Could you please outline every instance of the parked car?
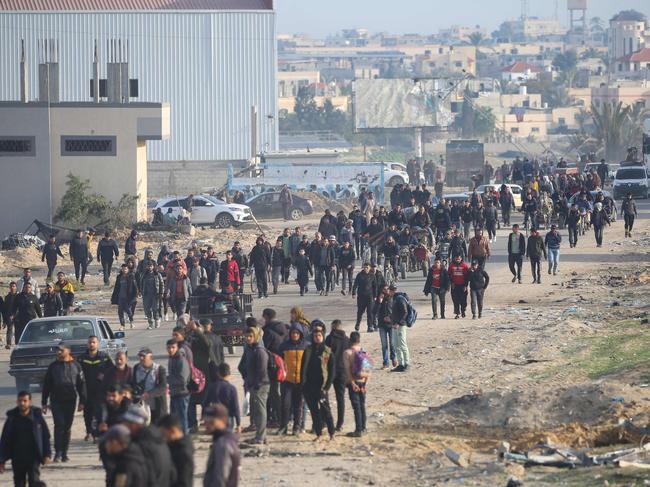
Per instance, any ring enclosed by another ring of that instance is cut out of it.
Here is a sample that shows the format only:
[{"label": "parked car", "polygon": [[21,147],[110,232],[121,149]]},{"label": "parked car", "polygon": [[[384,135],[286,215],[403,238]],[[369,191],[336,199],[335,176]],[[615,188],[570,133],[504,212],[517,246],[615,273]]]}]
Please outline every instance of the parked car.
[{"label": "parked car", "polygon": [[[248,206],[239,204],[228,203],[213,196],[207,195],[194,195],[192,199],[191,210],[191,223],[195,225],[214,225],[220,228],[228,228],[232,226],[237,227],[248,222],[252,222],[251,210]],[[167,213],[168,209],[172,208],[172,213],[176,218],[187,201],[188,196],[180,196],[178,197],[168,197],[157,201],[156,208],[161,210],[163,215]]]},{"label": "parked car", "polygon": [[424,173],[420,171],[420,181],[416,182],[411,182],[408,175],[406,165],[398,162],[387,162],[383,162],[385,168],[384,171],[384,180],[387,186],[393,187],[398,184],[419,183],[424,182]]},{"label": "parked car", "polygon": [[614,199],[621,199],[628,193],[632,193],[633,196],[644,198],[650,198],[650,176],[646,167],[642,162],[634,165],[623,165],[617,170],[613,184],[613,195]]},{"label": "parked car", "polygon": [[[246,204],[250,209],[256,218],[261,219],[284,218],[282,206],[279,201],[280,196],[280,192],[267,192],[255,196],[246,201]],[[313,204],[311,200],[294,195],[292,195],[293,199],[293,204],[289,209],[290,219],[296,221],[302,219],[304,215],[309,215],[313,213]]]},{"label": "parked car", "polygon": [[124,339],[125,333],[120,331],[113,332],[107,320],[103,318],[94,316],[79,316],[75,315],[34,319],[27,324],[10,356],[9,374],[15,378],[17,390],[29,390],[30,384],[37,384],[41,385],[48,367],[56,358],[56,354],[59,343],[63,342],[70,346],[73,355],[79,355],[86,350],[88,337],[93,335],[98,337],[100,342],[99,349],[106,352],[113,358],[118,351],[128,351]]}]

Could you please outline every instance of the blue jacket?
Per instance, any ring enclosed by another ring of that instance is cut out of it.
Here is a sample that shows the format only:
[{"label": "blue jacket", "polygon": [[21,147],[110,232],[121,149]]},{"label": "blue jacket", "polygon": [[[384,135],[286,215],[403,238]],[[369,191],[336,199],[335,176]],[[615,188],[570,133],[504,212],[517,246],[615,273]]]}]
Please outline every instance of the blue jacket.
[{"label": "blue jacket", "polygon": [[[51,458],[50,432],[47,425],[43,417],[41,408],[36,407],[32,407],[28,417],[32,422],[32,430],[37,450],[36,455],[41,464],[46,456]],[[7,411],[7,418],[0,439],[0,463],[4,463],[9,460],[15,461],[13,448],[15,444],[14,434],[15,420],[19,417],[20,413],[17,407]]]},{"label": "blue jacket", "polygon": [[555,233],[551,231],[546,234],[545,239],[545,244],[549,250],[559,250],[562,238],[559,232],[555,232]]}]

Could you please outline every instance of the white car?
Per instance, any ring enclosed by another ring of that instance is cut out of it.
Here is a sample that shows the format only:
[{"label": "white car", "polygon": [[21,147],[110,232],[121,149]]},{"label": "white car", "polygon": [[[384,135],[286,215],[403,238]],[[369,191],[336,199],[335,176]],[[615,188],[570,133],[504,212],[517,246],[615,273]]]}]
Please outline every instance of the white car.
[{"label": "white car", "polygon": [[[406,165],[398,162],[387,162],[383,162],[385,168],[384,171],[384,180],[386,184],[391,187],[395,186],[398,184],[410,184],[411,182],[406,169]],[[420,170],[420,181],[415,182],[413,183],[420,184],[425,182],[424,173]]]},{"label": "white car", "polygon": [[[214,225],[220,228],[228,228],[232,226],[237,227],[245,223],[252,221],[252,213],[249,207],[245,205],[231,203],[227,203],[213,196],[207,195],[194,195],[192,198],[191,209],[191,223],[195,225]],[[171,214],[177,217],[180,213],[181,209],[187,202],[188,196],[180,196],[176,197],[169,197],[158,200],[156,205],[156,209],[161,209],[163,217],[171,207]]]},{"label": "white car", "polygon": [[[522,195],[523,189],[521,186],[513,184],[506,184],[513,196],[513,198],[516,208],[520,208],[522,204]],[[500,191],[502,184],[488,184],[486,185],[481,185],[477,187],[477,193],[482,195],[486,192],[488,188],[492,188],[498,195]]]}]

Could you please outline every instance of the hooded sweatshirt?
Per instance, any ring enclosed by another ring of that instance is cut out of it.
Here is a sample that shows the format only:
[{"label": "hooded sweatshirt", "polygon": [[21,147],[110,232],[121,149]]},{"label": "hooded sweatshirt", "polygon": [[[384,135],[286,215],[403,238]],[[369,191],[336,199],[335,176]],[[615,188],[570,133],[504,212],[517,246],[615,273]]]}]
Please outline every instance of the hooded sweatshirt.
[{"label": "hooded sweatshirt", "polygon": [[297,384],[301,384],[302,361],[303,355],[307,344],[304,338],[304,329],[299,323],[293,323],[289,330],[289,338],[294,330],[295,331],[300,332],[300,338],[296,343],[290,338],[280,346],[280,354],[285,363],[287,375],[285,380],[290,383]]}]

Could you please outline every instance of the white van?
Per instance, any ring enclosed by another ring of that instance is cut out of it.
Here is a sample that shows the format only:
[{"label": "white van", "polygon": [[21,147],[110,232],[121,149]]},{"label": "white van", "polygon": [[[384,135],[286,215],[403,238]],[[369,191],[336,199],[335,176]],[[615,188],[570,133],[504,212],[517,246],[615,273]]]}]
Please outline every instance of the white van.
[{"label": "white van", "polygon": [[629,192],[635,197],[648,198],[650,195],[650,175],[647,168],[643,163],[629,165],[623,165],[617,170],[613,185],[613,199],[623,199]]}]

